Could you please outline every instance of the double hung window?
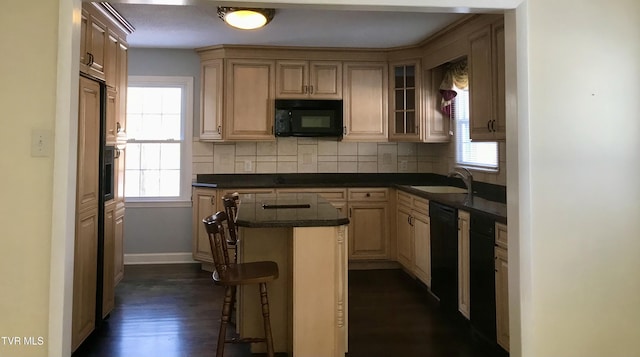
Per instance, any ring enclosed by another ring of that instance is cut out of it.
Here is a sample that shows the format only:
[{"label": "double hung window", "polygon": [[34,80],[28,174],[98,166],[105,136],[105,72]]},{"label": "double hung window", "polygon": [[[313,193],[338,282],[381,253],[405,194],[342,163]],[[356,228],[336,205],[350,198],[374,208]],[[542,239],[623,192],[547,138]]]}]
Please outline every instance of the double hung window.
[{"label": "double hung window", "polygon": [[189,195],[191,151],[190,144],[193,100],[193,79],[189,77],[141,77],[131,76],[129,80],[127,102],[127,142],[125,164],[125,196],[128,202],[135,201],[151,202],[166,201],[189,201]]}]

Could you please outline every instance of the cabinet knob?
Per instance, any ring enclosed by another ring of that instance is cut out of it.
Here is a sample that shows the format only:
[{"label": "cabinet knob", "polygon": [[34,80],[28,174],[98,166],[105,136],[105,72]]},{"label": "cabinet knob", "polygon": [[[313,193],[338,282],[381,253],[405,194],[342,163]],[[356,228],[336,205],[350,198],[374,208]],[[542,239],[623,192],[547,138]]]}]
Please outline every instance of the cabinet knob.
[{"label": "cabinet knob", "polygon": [[370,193],[365,193],[367,194],[364,196],[369,197],[372,195]]}]

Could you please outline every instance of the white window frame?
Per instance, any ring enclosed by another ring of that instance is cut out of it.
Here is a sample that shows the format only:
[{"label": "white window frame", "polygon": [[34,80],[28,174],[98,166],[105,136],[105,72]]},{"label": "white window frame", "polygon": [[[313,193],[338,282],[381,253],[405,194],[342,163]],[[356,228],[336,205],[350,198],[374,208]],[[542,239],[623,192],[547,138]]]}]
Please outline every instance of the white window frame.
[{"label": "white window frame", "polygon": [[[461,140],[461,136],[462,136],[459,124],[460,120],[454,119],[455,131],[455,139],[456,143],[455,148],[456,151],[455,156],[456,166],[459,166],[474,170],[490,172],[498,172],[500,163],[499,152],[499,146],[497,142],[474,142],[470,141],[466,143]],[[488,164],[484,164],[476,162],[463,161],[462,156],[463,146],[467,145],[482,144],[486,143],[494,143],[496,147],[496,162],[495,166]],[[455,113],[455,108],[457,96],[453,99],[453,113]],[[468,118],[469,136],[471,131],[470,122],[470,118]],[[466,89],[467,95],[471,94]],[[458,92],[460,91],[456,88],[455,88]],[[470,107],[468,111],[470,114]]]},{"label": "white window frame", "polygon": [[[174,87],[181,88],[183,92],[182,104],[184,109],[182,114],[181,127],[182,136],[181,141],[180,189],[180,195],[175,197],[125,197],[125,202],[128,207],[191,207],[192,148],[193,126],[193,109],[194,102],[193,91],[194,81],[193,77],[181,76],[128,76],[128,87]],[[130,139],[126,142],[136,142],[135,139]],[[127,180],[125,170],[125,186]]]}]

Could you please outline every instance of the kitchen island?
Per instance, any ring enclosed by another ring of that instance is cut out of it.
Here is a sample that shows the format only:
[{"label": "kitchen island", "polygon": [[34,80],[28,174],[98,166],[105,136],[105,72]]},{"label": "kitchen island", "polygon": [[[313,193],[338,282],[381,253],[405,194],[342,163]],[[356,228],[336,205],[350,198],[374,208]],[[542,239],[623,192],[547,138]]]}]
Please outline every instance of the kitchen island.
[{"label": "kitchen island", "polygon": [[[279,278],[268,285],[271,322],[275,350],[295,357],[316,356],[344,356],[347,349],[347,226],[349,220],[328,202],[317,194],[299,193],[281,193],[277,194],[253,194],[241,195],[236,223],[239,228],[238,258],[240,262],[267,260],[276,261],[279,267]],[[258,294],[254,285],[238,289],[238,331],[241,336],[259,336],[263,334]],[[252,352],[264,352],[263,345],[252,345]]]}]

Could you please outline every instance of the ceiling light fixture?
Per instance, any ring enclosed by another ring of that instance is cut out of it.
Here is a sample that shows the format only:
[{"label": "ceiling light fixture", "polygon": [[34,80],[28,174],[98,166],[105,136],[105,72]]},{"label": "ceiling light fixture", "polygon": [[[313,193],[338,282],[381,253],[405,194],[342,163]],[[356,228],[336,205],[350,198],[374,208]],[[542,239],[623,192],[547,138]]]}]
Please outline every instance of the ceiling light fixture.
[{"label": "ceiling light fixture", "polygon": [[272,20],[275,13],[275,9],[245,8],[223,7],[218,7],[218,16],[229,25],[241,29],[256,29],[264,26]]}]

